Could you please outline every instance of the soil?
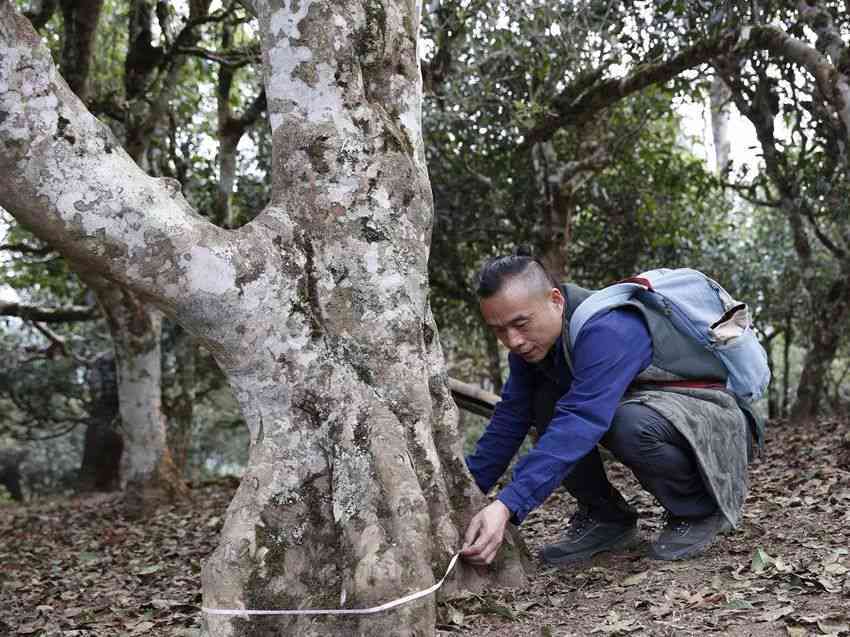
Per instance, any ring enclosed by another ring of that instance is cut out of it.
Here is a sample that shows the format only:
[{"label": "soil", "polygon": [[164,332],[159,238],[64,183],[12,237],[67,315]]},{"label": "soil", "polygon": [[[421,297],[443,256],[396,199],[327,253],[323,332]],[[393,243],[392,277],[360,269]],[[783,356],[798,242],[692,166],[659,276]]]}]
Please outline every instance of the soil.
[{"label": "soil", "polygon": [[[749,494],[741,527],[718,538],[701,556],[682,562],[660,562],[647,557],[648,547],[663,527],[663,510],[620,463],[608,463],[609,477],[641,514],[638,527],[643,541],[631,551],[600,555],[580,567],[550,568],[536,558],[537,572],[527,589],[462,596],[441,604],[441,635],[535,636],[636,635],[680,636],[710,634],[750,636],[850,635],[850,424],[845,421],[826,421],[795,427],[783,422],[769,424],[764,453],[751,465]],[[574,508],[572,498],[560,490],[522,524],[524,539],[535,556],[546,543],[556,542]]]},{"label": "soil", "polygon": [[[750,636],[850,635],[850,422],[828,420],[795,427],[783,422],[770,424],[765,452],[752,464],[750,493],[740,528],[719,538],[702,556],[683,562],[658,562],[645,557],[650,542],[662,529],[662,510],[621,465],[610,463],[608,474],[640,512],[641,544],[625,553],[601,555],[579,567],[549,569],[535,557],[536,571],[527,588],[458,595],[439,601],[437,634],[441,635],[548,636],[591,635],[693,635],[712,634]],[[113,494],[39,500],[20,505],[0,502],[0,635],[65,636],[98,636],[129,635],[197,637],[200,623],[200,562],[214,547],[236,481],[222,481],[195,487],[190,503],[160,508],[156,514],[137,522],[120,516],[120,496]],[[533,556],[546,544],[556,541],[573,509],[569,496],[559,492],[523,523],[522,532]]]}]

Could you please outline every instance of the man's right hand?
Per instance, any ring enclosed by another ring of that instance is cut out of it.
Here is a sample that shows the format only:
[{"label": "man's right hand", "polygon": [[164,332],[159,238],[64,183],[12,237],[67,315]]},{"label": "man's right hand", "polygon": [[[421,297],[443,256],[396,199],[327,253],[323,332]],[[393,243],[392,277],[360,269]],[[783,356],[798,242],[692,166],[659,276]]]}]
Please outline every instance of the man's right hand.
[{"label": "man's right hand", "polygon": [[465,544],[461,551],[462,557],[468,562],[478,565],[486,565],[491,563],[497,554],[503,540],[507,523],[511,516],[510,510],[499,500],[495,500],[472,518],[465,534]]}]

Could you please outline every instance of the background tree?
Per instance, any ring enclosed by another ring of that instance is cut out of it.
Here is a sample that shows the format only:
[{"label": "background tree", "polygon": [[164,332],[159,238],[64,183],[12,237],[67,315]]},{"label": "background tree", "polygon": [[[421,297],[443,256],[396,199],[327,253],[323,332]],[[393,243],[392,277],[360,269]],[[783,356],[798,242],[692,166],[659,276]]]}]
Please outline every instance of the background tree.
[{"label": "background tree", "polygon": [[[791,231],[802,285],[797,289],[805,301],[804,312],[810,323],[805,329],[806,356],[791,417],[801,421],[817,415],[826,390],[830,368],[844,338],[843,326],[850,312],[850,284],[848,280],[848,179],[847,144],[850,139],[850,78],[845,67],[850,51],[840,35],[847,25],[846,7],[840,3],[808,2],[762,7],[758,18],[765,23],[778,22],[787,25],[787,32],[768,26],[755,35],[763,41],[768,54],[727,56],[718,60],[718,66],[737,106],[755,127],[764,160],[764,173],[749,185],[753,197],[757,196],[786,221]],[[817,35],[814,44],[805,39],[807,28]]]},{"label": "background tree", "polygon": [[[199,94],[191,85],[209,80],[216,68],[228,69],[230,85],[236,69],[257,59],[257,51],[244,36],[241,26],[250,20],[235,2],[210,14],[207,2],[193,3],[182,16],[164,3],[132,2],[128,4],[107,2],[107,21],[98,33],[86,28],[86,42],[78,36],[77,22],[96,23],[101,3],[68,4],[62,21],[51,22],[48,14],[40,22],[55,45],[55,56],[74,79],[70,87],[106,119],[135,158],[154,174],[184,177],[189,197],[203,202],[216,189],[214,177],[198,188],[199,180],[189,180],[186,175],[204,171],[205,160],[186,138],[194,129],[211,134],[204,121],[192,124],[197,118]],[[91,275],[86,280],[110,300],[104,303],[123,368],[119,374],[119,393],[124,396],[123,428],[129,436],[125,478],[128,483],[127,502],[137,511],[164,496],[185,494],[178,475],[186,459],[193,419],[195,345],[178,327],[168,327],[173,336],[165,345],[175,348],[180,370],[170,375],[167,395],[163,397],[159,378],[162,355],[158,313],[125,290],[119,290]],[[254,121],[263,103],[259,95],[245,117],[231,117],[219,131],[221,157],[231,158],[224,163],[232,165],[235,151],[227,142],[237,141]],[[95,36],[103,53],[92,65],[75,62],[90,53]],[[234,188],[232,170],[229,176],[222,172],[218,181]],[[175,468],[166,441],[175,445],[179,460]],[[205,48],[195,45],[200,35],[212,35]],[[220,102],[219,113],[231,114],[229,102],[225,110]],[[130,409],[130,404],[145,404],[145,409]],[[157,407],[166,399],[167,414]],[[132,330],[127,329],[126,320],[133,320]],[[88,450],[84,457],[97,457]],[[242,98],[231,98],[235,106]],[[196,60],[194,69],[186,62]],[[162,136],[154,131],[169,131]]]}]

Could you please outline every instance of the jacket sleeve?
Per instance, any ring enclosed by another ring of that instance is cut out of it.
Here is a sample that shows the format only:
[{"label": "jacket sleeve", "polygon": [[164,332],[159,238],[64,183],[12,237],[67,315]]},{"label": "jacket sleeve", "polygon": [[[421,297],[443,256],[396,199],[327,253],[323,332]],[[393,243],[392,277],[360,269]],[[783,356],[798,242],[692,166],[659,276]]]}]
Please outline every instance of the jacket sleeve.
[{"label": "jacket sleeve", "polygon": [[511,510],[513,523],[520,523],[532,509],[540,505],[564,479],[578,461],[593,449],[608,430],[620,400],[635,376],[650,363],[652,356],[651,338],[642,316],[627,310],[613,310],[591,320],[582,330],[573,351],[574,377],[569,390],[557,403],[554,416],[535,448],[516,465],[512,481],[497,497]]},{"label": "jacket sleeve", "polygon": [[473,453],[465,458],[468,468],[482,492],[487,493],[506,470],[511,460],[520,447],[531,425],[532,372],[528,364],[518,356],[508,354],[509,375],[501,394],[501,401],[495,406],[493,414]]}]

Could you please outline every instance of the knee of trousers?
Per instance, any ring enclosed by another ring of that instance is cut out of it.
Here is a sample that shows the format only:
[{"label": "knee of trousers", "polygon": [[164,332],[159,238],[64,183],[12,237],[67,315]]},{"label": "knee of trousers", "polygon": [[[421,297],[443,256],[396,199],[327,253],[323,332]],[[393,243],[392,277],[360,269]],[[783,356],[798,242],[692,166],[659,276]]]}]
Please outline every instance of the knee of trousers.
[{"label": "knee of trousers", "polygon": [[647,455],[666,441],[672,427],[668,420],[656,411],[641,403],[627,403],[619,406],[616,411],[609,431],[601,443],[614,454],[619,460],[628,466],[640,465],[648,459]]}]

